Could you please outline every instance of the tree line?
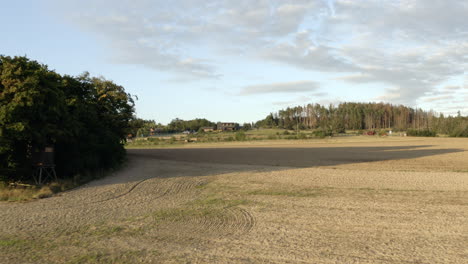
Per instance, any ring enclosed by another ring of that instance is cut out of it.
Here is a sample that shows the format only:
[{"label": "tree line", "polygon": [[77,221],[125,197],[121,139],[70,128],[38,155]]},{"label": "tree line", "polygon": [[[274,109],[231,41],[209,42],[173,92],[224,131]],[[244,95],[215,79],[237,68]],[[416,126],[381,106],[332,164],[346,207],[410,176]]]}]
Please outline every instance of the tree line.
[{"label": "tree line", "polygon": [[[455,117],[438,114],[431,110],[427,111],[418,108],[414,109],[403,105],[394,105],[386,103],[362,103],[347,102],[336,105],[325,106],[318,104],[310,104],[303,106],[289,107],[270,114],[265,118],[253,123],[245,123],[239,128],[246,130],[257,128],[279,128],[293,130],[315,129],[321,136],[343,133],[347,130],[382,130],[405,131],[410,135],[421,136],[433,136],[437,134],[442,134],[454,137],[468,137],[468,117],[464,117],[459,114]],[[199,131],[201,127],[216,127],[216,123],[203,118],[199,118],[191,120],[184,120],[176,118],[166,125],[151,120],[135,119],[134,124],[133,136],[145,136],[161,133],[176,133],[186,131]]]},{"label": "tree line", "polygon": [[91,77],[88,72],[78,76],[61,75],[51,70],[45,65],[24,57],[0,56],[0,180],[7,181],[30,181],[32,176],[32,159],[33,153],[42,151],[46,146],[53,146],[55,150],[55,159],[57,174],[63,177],[70,177],[82,174],[91,174],[95,171],[112,168],[121,163],[125,156],[125,150],[123,146],[126,136],[131,129],[130,121],[134,119],[134,102],[131,95],[125,92],[123,87],[101,77]]},{"label": "tree line", "polygon": [[199,131],[203,127],[216,127],[216,123],[210,121],[204,118],[198,118],[190,120],[184,120],[177,118],[173,119],[169,124],[165,125],[158,123],[154,120],[146,120],[138,118],[131,121],[132,130],[129,136],[134,137],[143,137],[152,135],[156,134],[177,133],[187,131]]},{"label": "tree line", "polygon": [[309,104],[305,106],[288,107],[275,113],[270,113],[266,118],[255,123],[255,127],[270,128],[299,129],[319,129],[328,134],[337,133],[341,133],[347,130],[371,130],[392,129],[396,131],[417,130],[426,130],[455,137],[468,137],[468,117],[464,117],[459,114],[455,117],[451,116],[446,117],[442,114],[438,115],[433,111],[426,111],[416,108],[412,108],[402,105],[394,105],[386,103],[353,103],[347,102],[334,105],[325,106],[318,104]]},{"label": "tree line", "polygon": [[[214,129],[214,130],[218,129],[218,123],[213,122],[208,120],[204,118],[198,118],[190,120],[185,120],[177,118],[173,119],[168,125],[164,125],[153,120],[146,120],[138,118],[131,122],[132,132],[130,133],[132,137],[143,137],[157,134],[178,133],[186,131],[195,132],[203,132],[202,127],[210,127]],[[251,129],[254,126],[250,123],[244,123],[242,126],[235,122],[235,129],[241,128],[245,130]]]}]

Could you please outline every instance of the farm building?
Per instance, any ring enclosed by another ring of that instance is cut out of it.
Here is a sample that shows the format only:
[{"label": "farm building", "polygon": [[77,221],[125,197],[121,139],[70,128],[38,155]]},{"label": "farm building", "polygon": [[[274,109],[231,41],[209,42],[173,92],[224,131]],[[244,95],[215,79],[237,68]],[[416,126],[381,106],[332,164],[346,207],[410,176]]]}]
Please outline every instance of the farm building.
[{"label": "farm building", "polygon": [[212,132],[216,129],[213,127],[201,127],[201,129],[205,132]]},{"label": "farm building", "polygon": [[222,131],[231,131],[238,130],[239,128],[239,124],[231,122],[218,122],[217,125],[217,130]]}]

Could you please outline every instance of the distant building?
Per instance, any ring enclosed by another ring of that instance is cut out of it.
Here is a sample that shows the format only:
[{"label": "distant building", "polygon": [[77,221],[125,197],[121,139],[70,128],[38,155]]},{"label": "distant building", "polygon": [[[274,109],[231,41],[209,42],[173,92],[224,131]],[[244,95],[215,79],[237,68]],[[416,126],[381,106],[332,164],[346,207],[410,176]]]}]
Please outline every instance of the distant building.
[{"label": "distant building", "polygon": [[239,124],[231,122],[218,122],[217,125],[217,130],[222,131],[231,131],[238,130],[239,128]]},{"label": "distant building", "polygon": [[205,132],[212,132],[216,129],[213,127],[201,127],[201,129]]}]

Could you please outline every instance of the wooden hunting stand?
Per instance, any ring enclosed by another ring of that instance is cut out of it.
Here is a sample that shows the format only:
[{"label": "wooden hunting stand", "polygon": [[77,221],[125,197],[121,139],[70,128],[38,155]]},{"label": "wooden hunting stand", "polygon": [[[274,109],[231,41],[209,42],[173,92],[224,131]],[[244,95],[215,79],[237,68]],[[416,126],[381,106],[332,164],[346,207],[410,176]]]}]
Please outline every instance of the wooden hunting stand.
[{"label": "wooden hunting stand", "polygon": [[54,156],[54,148],[49,146],[50,147],[46,147],[41,151],[33,153],[33,165],[34,167],[33,178],[36,184],[41,185],[49,180],[53,180],[57,181],[57,177],[55,169]]}]

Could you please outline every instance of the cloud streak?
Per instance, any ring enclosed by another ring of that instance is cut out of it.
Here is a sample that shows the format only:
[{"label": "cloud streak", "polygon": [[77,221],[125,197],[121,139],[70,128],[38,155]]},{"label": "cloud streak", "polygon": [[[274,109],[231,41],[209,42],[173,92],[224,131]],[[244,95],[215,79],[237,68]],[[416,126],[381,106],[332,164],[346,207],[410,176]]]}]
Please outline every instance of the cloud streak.
[{"label": "cloud streak", "polygon": [[245,96],[249,95],[253,95],[279,93],[303,93],[315,91],[319,88],[319,84],[313,81],[299,81],[295,82],[288,82],[278,83],[262,84],[247,86],[242,88],[238,95]]}]

